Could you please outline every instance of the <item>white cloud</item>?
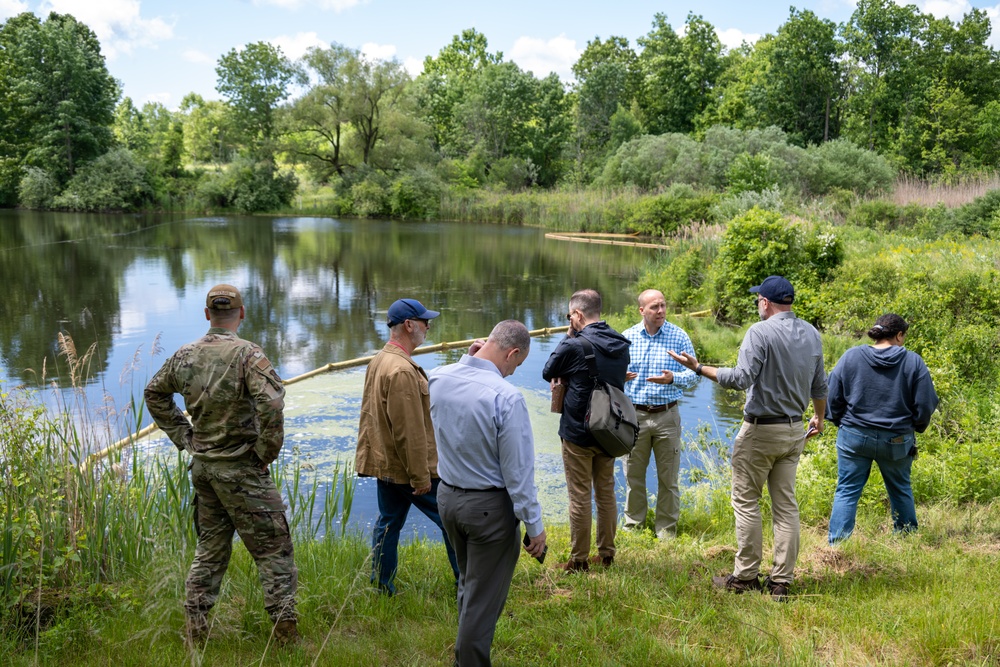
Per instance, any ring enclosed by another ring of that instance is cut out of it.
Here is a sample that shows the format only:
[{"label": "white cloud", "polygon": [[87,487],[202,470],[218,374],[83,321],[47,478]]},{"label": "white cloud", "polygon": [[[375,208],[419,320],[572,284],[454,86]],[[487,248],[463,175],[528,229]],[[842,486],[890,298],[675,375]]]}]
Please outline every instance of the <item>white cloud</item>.
[{"label": "white cloud", "polygon": [[397,51],[396,45],[382,45],[371,42],[367,42],[362,45],[360,49],[361,53],[369,60],[388,60],[394,57]]},{"label": "white cloud", "polygon": [[0,0],[0,20],[6,20],[6,19],[24,12],[28,11],[28,7],[26,3],[19,0]]},{"label": "white cloud", "polygon": [[45,0],[37,12],[39,16],[45,16],[51,11],[70,14],[91,28],[101,42],[102,51],[109,60],[113,60],[120,54],[129,55],[136,47],[153,47],[159,42],[173,38],[173,26],[160,17],[148,19],[140,16],[140,0]]},{"label": "white cloud", "polygon": [[403,63],[404,67],[410,75],[410,76],[415,78],[423,72],[424,63],[422,59],[415,58],[411,56],[406,58]]},{"label": "white cloud", "polygon": [[188,62],[197,63],[205,63],[210,64],[214,63],[216,59],[209,55],[197,49],[187,49],[181,53],[183,59]]},{"label": "white cloud", "polygon": [[[960,20],[963,15],[971,11],[972,7],[968,0],[919,0],[915,3],[922,12],[930,14],[938,18],[948,17],[954,20]],[[907,4],[901,2],[897,4]]]},{"label": "white cloud", "polygon": [[172,97],[171,93],[167,92],[162,92],[158,93],[151,93],[145,96],[141,103],[152,102],[163,104],[165,106],[169,106],[168,103]]},{"label": "white cloud", "polygon": [[730,28],[725,30],[716,29],[716,33],[723,45],[731,49],[739,48],[745,40],[748,44],[752,44],[760,39],[760,34],[754,33],[745,33],[738,29],[734,28]]},{"label": "white cloud", "polygon": [[329,43],[319,38],[316,32],[301,32],[291,36],[283,35],[267,40],[273,45],[279,47],[285,56],[292,60],[296,60],[302,57],[310,47],[317,47],[325,49],[330,47]]},{"label": "white cloud", "polygon": [[536,77],[543,78],[554,71],[563,81],[573,80],[572,66],[577,60],[582,52],[576,48],[576,41],[567,38],[564,34],[546,41],[538,38],[528,37],[521,37],[516,40],[509,55],[510,59],[516,63],[524,70],[532,72]]}]

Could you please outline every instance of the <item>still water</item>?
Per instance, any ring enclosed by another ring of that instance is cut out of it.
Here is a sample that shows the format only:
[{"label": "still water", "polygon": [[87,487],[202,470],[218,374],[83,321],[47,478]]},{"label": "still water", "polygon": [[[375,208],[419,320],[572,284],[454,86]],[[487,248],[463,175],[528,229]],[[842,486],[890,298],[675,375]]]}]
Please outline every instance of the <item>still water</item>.
[{"label": "still water", "polygon": [[[44,400],[75,404],[107,419],[127,414],[131,400],[139,401],[146,380],[178,346],[198,337],[208,328],[203,316],[204,295],[214,283],[231,282],[242,290],[248,313],[239,335],[262,345],[282,377],[292,377],[322,365],[374,353],[386,342],[385,309],[398,297],[414,297],[443,314],[433,322],[426,344],[485,336],[499,319],[520,319],[531,329],[564,325],[567,297],[578,288],[593,287],[603,294],[606,313],[634,307],[630,286],[654,250],[551,241],[538,229],[453,224],[296,218],[88,215],[0,211],[0,272],[5,298],[0,299],[0,383],[43,387]],[[322,376],[287,388],[286,446],[320,469],[352,458],[364,369]],[[529,398],[538,455],[538,478],[547,520],[566,520],[556,416],[548,412],[548,387],[541,379],[541,368],[560,336],[534,340],[530,357],[511,379]],[[689,437],[701,422],[720,437],[739,415],[738,404],[704,381],[682,401],[682,419]],[[360,481],[351,523],[368,526],[376,512],[373,483]],[[71,336],[79,356],[92,351],[77,389],[59,345],[59,333]],[[426,369],[457,360],[460,351],[415,357]],[[408,529],[423,534],[429,524],[415,512]],[[123,416],[117,429],[134,428]]]}]

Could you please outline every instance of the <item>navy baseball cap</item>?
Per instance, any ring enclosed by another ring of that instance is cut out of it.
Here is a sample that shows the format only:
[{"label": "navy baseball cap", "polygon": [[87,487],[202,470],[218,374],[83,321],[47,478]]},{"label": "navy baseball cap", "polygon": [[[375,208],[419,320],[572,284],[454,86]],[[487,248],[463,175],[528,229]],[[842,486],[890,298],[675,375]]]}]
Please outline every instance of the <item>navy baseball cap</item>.
[{"label": "navy baseball cap", "polygon": [[406,298],[397,300],[389,307],[387,315],[387,325],[391,327],[399,324],[408,319],[422,319],[429,320],[438,317],[441,313],[425,308],[418,300]]},{"label": "navy baseball cap", "polygon": [[760,285],[749,288],[750,292],[759,294],[773,303],[785,305],[792,304],[794,300],[794,289],[790,282],[782,276],[774,275],[767,277]]}]

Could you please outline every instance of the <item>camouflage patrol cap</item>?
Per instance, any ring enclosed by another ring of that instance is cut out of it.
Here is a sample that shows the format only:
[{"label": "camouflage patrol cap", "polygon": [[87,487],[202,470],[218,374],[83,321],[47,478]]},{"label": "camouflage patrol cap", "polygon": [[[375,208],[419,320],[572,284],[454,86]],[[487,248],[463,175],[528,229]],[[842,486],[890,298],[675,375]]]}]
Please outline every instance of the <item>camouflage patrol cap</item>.
[{"label": "camouflage patrol cap", "polygon": [[219,310],[225,310],[238,309],[242,307],[243,303],[241,295],[237,288],[231,285],[225,284],[220,284],[211,288],[208,293],[206,299],[206,307],[210,309]]}]

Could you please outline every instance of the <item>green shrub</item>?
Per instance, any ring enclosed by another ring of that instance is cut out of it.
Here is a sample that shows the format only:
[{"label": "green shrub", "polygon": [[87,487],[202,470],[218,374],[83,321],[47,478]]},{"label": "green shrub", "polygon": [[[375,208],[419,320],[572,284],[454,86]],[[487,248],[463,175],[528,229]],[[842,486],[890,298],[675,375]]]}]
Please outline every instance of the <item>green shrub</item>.
[{"label": "green shrub", "polygon": [[985,236],[994,236],[999,229],[997,222],[1000,212],[1000,188],[988,192],[956,210],[954,214],[954,223],[956,230],[967,236],[977,234]]},{"label": "green shrub", "polygon": [[687,248],[667,263],[660,265],[658,271],[645,274],[639,283],[638,290],[657,289],[663,293],[668,306],[689,312],[698,309],[709,300],[704,291],[709,285],[709,268],[711,264],[710,250],[703,244],[699,243]]},{"label": "green shrub", "polygon": [[53,207],[81,211],[130,211],[139,209],[152,201],[153,194],[146,168],[137,161],[128,149],[117,149],[106,153],[80,168],[70,180],[62,194],[52,200]]},{"label": "green shrub", "polygon": [[441,184],[433,173],[425,171],[417,171],[402,176],[393,183],[390,190],[390,208],[392,215],[401,218],[430,219],[437,216],[440,208],[442,192]]},{"label": "green shrub", "polygon": [[19,189],[20,205],[27,208],[38,209],[50,208],[54,199],[59,193],[58,183],[54,177],[44,170],[36,167],[27,167],[20,182]]},{"label": "green shrub", "polygon": [[848,223],[871,229],[891,230],[899,227],[902,216],[901,208],[892,202],[882,200],[863,201],[854,206],[847,218]]},{"label": "green shrub", "polygon": [[770,158],[765,154],[752,155],[748,153],[743,153],[736,157],[726,170],[727,192],[736,195],[747,192],[761,193],[772,188],[777,189],[778,180]]},{"label": "green shrub", "polygon": [[807,149],[809,159],[802,162],[802,175],[806,192],[813,195],[825,194],[837,190],[848,190],[860,195],[866,195],[889,191],[896,175],[895,171],[886,159],[876,153],[857,146],[846,139],[837,139]]},{"label": "green shrub", "polygon": [[203,179],[197,187],[197,197],[203,205],[214,208],[233,208],[244,213],[277,210],[290,204],[298,187],[298,178],[291,172],[279,173],[273,162],[267,161],[258,162],[244,157],[233,162],[224,170],[213,174]]},{"label": "green shrub", "polygon": [[737,217],[756,207],[762,210],[780,212],[784,211],[784,200],[780,191],[776,185],[759,192],[750,190],[727,196],[718,201],[713,207],[712,214],[716,221],[725,221]]},{"label": "green shrub", "polygon": [[374,179],[364,180],[351,186],[350,190],[351,206],[353,214],[359,217],[377,217],[387,215],[389,211],[389,197],[385,188]]},{"label": "green shrub", "polygon": [[713,219],[713,206],[717,198],[709,194],[696,195],[691,188],[679,189],[675,187],[670,190],[678,194],[666,194],[644,198],[626,205],[613,208],[608,214],[616,229],[626,232],[634,232],[647,235],[668,235],[692,221],[709,221]]},{"label": "green shrub", "polygon": [[676,183],[699,185],[706,181],[701,162],[701,145],[686,134],[670,133],[661,135],[643,135],[625,143],[609,158],[597,182],[598,186],[611,187],[630,185],[650,190]]},{"label": "green shrub", "polygon": [[800,227],[776,213],[755,208],[730,222],[711,271],[715,294],[714,308],[718,319],[723,322],[740,323],[756,319],[757,313],[749,288],[758,284],[769,275],[783,275],[791,281],[796,290],[795,311],[799,317],[816,322],[821,314],[819,287],[824,277],[830,275],[843,259],[842,242],[831,229]]}]

